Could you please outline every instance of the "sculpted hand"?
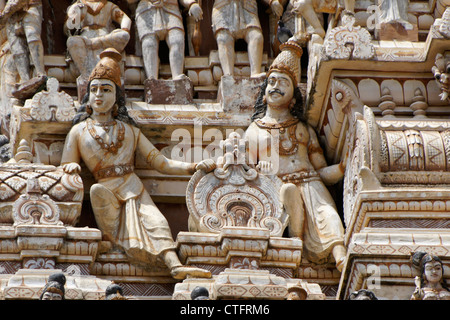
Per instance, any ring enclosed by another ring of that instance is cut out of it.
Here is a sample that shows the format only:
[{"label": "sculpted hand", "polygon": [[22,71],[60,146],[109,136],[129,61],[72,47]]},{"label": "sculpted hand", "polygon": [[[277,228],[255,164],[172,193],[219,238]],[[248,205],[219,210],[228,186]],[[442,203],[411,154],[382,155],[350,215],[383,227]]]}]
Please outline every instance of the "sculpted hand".
[{"label": "sculpted hand", "polygon": [[196,3],[192,4],[189,10],[189,15],[193,16],[195,19],[195,21],[198,21],[203,19],[203,12],[200,6]]},{"label": "sculpted hand", "polygon": [[265,161],[259,161],[258,165],[256,167],[262,175],[263,174],[272,174],[273,170],[273,165],[271,162]]},{"label": "sculpted hand", "polygon": [[277,17],[281,17],[283,13],[283,7],[278,0],[273,0],[271,3],[271,8],[275,16],[276,15]]},{"label": "sculpted hand", "polygon": [[79,173],[81,172],[81,168],[79,164],[72,162],[74,163],[69,163],[65,164],[62,166],[65,173],[71,174],[75,173]]},{"label": "sculpted hand", "polygon": [[195,168],[196,172],[198,170],[202,170],[206,172],[207,173],[213,171],[216,167],[216,163],[211,159],[205,159],[198,163]]}]

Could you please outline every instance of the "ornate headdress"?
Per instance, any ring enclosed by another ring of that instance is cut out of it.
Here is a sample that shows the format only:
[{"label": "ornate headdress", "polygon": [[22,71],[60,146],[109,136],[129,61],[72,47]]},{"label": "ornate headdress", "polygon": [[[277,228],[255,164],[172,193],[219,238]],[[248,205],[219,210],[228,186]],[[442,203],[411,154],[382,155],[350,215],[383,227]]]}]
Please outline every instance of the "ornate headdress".
[{"label": "ornate headdress", "polygon": [[300,72],[300,59],[302,55],[303,51],[300,45],[296,42],[292,40],[289,40],[279,46],[281,51],[274,60],[268,71],[267,75],[268,77],[271,72],[275,71],[287,73],[291,78],[295,86],[297,86],[299,82]]},{"label": "ornate headdress", "polygon": [[117,86],[121,87],[121,71],[120,64],[122,57],[120,53],[116,49],[112,48],[105,49],[100,55],[100,60],[92,71],[89,78],[89,82],[94,79],[107,79],[113,81]]}]

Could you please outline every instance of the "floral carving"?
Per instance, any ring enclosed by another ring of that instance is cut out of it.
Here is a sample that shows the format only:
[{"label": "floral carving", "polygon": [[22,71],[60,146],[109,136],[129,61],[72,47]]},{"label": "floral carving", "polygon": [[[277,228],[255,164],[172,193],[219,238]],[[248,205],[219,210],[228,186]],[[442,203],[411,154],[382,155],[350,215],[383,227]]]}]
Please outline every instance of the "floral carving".
[{"label": "floral carving", "polygon": [[231,134],[228,140],[223,141],[222,146],[225,151],[225,155],[218,160],[218,168],[213,172],[206,174],[201,171],[197,171],[190,180],[187,190],[187,205],[190,212],[191,229],[196,229],[197,231],[219,233],[224,226],[239,226],[261,228],[267,228],[271,231],[271,235],[281,235],[287,225],[288,219],[279,199],[279,192],[282,182],[278,177],[258,174],[256,170],[248,166],[245,162],[245,143],[236,132]]},{"label": "floral carving", "polygon": [[27,193],[20,196],[13,205],[13,213],[14,225],[27,224],[63,225],[59,218],[59,208],[53,200],[52,201],[48,195],[41,195],[40,189],[36,179],[30,178],[27,182]]},{"label": "floral carving", "polygon": [[49,78],[47,81],[47,87],[48,91],[43,91],[36,94],[33,98],[30,113],[31,117],[35,120],[42,121],[71,121],[75,115],[76,112],[73,100],[71,96],[64,92],[58,92],[59,86],[59,81],[55,78]]},{"label": "floral carving", "polygon": [[324,42],[324,47],[325,55],[330,59],[372,59],[375,55],[375,49],[371,42],[371,36],[368,30],[355,25],[355,18],[350,15],[345,15],[342,20],[343,25],[332,29]]}]

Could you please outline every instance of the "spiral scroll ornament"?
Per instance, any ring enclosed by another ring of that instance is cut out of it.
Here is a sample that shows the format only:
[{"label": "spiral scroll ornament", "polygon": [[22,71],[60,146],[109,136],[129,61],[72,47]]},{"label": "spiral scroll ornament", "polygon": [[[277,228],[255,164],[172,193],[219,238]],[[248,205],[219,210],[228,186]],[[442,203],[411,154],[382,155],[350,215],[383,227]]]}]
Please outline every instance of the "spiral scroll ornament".
[{"label": "spiral scroll ornament", "polygon": [[62,225],[60,218],[60,210],[56,203],[47,195],[42,195],[40,192],[39,186],[36,179],[29,178],[27,182],[27,193],[22,195],[14,202],[13,209],[14,226],[27,224],[36,225]]},{"label": "spiral scroll ornament", "polygon": [[196,172],[192,177],[187,187],[187,206],[190,213],[190,218],[196,225],[197,231],[204,232],[219,233],[226,226],[235,226],[261,228],[269,228],[271,236],[281,236],[288,223],[288,218],[279,199],[279,191],[283,182],[277,177],[257,174],[253,176],[253,171],[250,175],[254,178],[248,180],[242,176],[239,180],[236,174],[245,172],[240,169],[230,167],[226,170],[235,170],[235,172],[226,174],[220,169],[207,174],[201,171]]}]

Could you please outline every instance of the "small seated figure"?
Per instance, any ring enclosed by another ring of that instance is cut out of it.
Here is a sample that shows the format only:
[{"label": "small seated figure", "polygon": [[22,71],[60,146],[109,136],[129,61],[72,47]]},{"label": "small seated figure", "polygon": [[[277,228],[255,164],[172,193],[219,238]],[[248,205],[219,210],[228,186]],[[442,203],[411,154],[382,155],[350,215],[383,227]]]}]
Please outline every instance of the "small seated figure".
[{"label": "small seated figure", "polygon": [[173,277],[177,279],[183,279],[188,275],[198,277],[211,277],[210,272],[199,268],[182,265],[175,250],[176,248],[168,222],[156,206],[134,170],[135,153],[139,152],[144,156],[150,166],[162,173],[178,175],[192,174],[197,170],[212,171],[216,164],[211,160],[205,160],[199,163],[187,163],[166,158],[143,134],[135,125],[134,121],[128,114],[120,85],[121,73],[120,65],[121,55],[117,50],[110,48],[100,54],[101,59],[90,75],[87,93],[83,101],[84,106],[74,120],[74,125],[67,135],[62,155],[61,165],[66,173],[78,173],[82,170],[79,164],[81,159],[93,175],[96,182],[90,188],[90,199],[97,225],[102,232],[103,240],[109,241],[127,254],[131,262],[145,266],[155,264],[162,259],[170,270]]},{"label": "small seated figure", "polygon": [[280,199],[289,217],[289,236],[303,239],[304,256],[313,263],[321,264],[326,263],[330,254],[334,257],[337,269],[341,271],[345,262],[346,252],[344,245],[344,228],[333,199],[325,184],[332,185],[342,179],[345,171],[345,161],[328,167],[314,129],[305,120],[303,112],[302,97],[298,87],[299,79],[299,66],[302,50],[298,43],[291,40],[280,46],[281,52],[275,59],[269,69],[265,83],[261,86],[261,91],[255,106],[253,121],[247,129],[245,134],[249,147],[249,163],[256,165],[262,174],[276,174],[284,183],[280,191]]},{"label": "small seated figure", "polygon": [[[129,41],[130,37],[131,20],[115,3],[105,0],[78,0],[67,9],[67,19],[65,25],[65,31],[68,36],[67,43],[67,48],[72,60],[80,73],[82,78],[86,79],[99,59],[99,54],[104,50],[108,48],[113,48],[120,52],[124,50]],[[119,24],[121,28],[116,28],[115,23]]]},{"label": "small seated figure", "polygon": [[412,264],[420,270],[420,275],[415,278],[416,287],[411,297],[411,300],[450,300],[450,290],[445,281],[443,264],[440,258],[425,252],[418,251],[412,254]]},{"label": "small seated figure", "polygon": [[[136,10],[136,24],[139,38],[141,42],[144,66],[147,78],[158,79],[159,71],[159,41],[165,40],[169,49],[169,61],[172,77],[174,80],[188,77],[184,73],[185,41],[185,33],[181,11],[177,0],[127,0],[132,4],[139,1]],[[193,16],[196,22],[203,19],[203,12],[196,0],[179,0],[180,4],[184,7],[188,8],[189,15]]]},{"label": "small seated figure", "polygon": [[[212,25],[214,34],[217,42],[219,58],[224,75],[234,75],[235,53],[234,47],[236,39],[244,39],[247,43],[251,77],[257,77],[262,76],[261,69],[263,54],[263,44],[264,40],[258,15],[257,0],[240,0],[236,1],[220,0],[215,0],[212,12]],[[280,17],[283,12],[283,7],[278,0],[272,0],[268,2],[275,16]]]},{"label": "small seated figure", "polygon": [[[318,17],[318,13],[336,13],[337,8],[338,4],[338,0],[293,0],[293,11],[295,12],[305,19],[314,29],[314,33],[321,37],[323,39],[326,33],[323,26]],[[344,0],[345,14],[354,14],[354,4],[355,0]]]},{"label": "small seated figure", "polygon": [[39,300],[64,300],[65,290],[66,276],[62,273],[56,273],[49,276],[48,281],[44,288]]}]

